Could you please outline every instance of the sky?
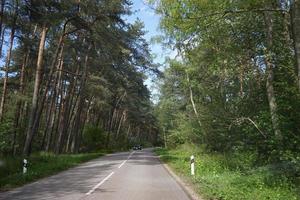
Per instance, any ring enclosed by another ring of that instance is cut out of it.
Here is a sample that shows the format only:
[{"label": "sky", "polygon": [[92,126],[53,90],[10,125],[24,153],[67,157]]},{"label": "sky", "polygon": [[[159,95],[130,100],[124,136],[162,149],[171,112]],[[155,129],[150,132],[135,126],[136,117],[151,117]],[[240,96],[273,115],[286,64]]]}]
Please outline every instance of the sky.
[{"label": "sky", "polygon": [[[154,54],[154,63],[157,63],[161,65],[160,69],[163,70],[164,68],[165,57],[175,57],[174,52],[170,50],[166,50],[161,44],[154,44],[150,42],[152,37],[153,37],[164,34],[159,30],[159,26],[160,16],[152,9],[147,5],[146,0],[132,0],[133,5],[132,6],[133,15],[126,17],[127,21],[132,23],[137,19],[138,19],[144,23],[144,30],[146,31],[145,38],[150,45],[150,49],[152,54]],[[152,98],[151,98],[154,103],[157,101],[158,90],[156,88],[154,82],[155,81],[152,77],[148,77],[148,78],[145,82],[145,83],[151,92]]]}]

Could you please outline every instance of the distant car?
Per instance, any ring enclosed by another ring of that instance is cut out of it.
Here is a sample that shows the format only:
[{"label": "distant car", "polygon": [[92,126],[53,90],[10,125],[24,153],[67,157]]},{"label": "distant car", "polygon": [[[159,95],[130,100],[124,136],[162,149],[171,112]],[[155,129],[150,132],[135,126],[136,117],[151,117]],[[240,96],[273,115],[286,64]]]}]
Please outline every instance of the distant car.
[{"label": "distant car", "polygon": [[133,148],[133,150],[142,150],[142,146],[140,145],[135,145]]}]

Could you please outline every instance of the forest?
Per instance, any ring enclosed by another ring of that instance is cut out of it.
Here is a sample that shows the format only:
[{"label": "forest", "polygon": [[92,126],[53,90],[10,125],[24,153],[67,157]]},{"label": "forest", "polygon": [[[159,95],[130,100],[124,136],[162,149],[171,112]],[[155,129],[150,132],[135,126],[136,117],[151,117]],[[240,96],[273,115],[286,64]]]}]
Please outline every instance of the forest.
[{"label": "forest", "polygon": [[[164,34],[156,40],[174,49],[177,53],[177,57],[168,60],[163,79],[159,79],[160,97],[155,112],[166,140],[165,146],[172,149],[181,149],[168,154],[168,160],[175,156],[179,156],[174,162],[181,173],[188,173],[181,168],[185,165],[179,162],[182,155],[188,156],[200,151],[199,156],[206,160],[214,157],[214,163],[224,172],[216,172],[218,179],[208,178],[201,171],[195,181],[198,185],[212,184],[207,179],[215,183],[217,188],[224,183],[224,189],[211,189],[208,196],[214,199],[299,199],[299,190],[293,190],[288,186],[287,194],[294,191],[295,196],[284,196],[282,191],[275,197],[275,188],[284,185],[299,185],[300,167],[300,14],[300,0],[294,0],[187,0],[152,0],[152,6],[161,17],[160,25]],[[263,190],[255,195],[255,190],[260,187],[264,188],[266,184],[274,186],[272,190],[273,194],[263,195]],[[238,172],[237,178],[225,176],[224,170],[228,173]],[[232,187],[236,186],[234,195],[230,196],[228,187]],[[208,164],[199,160],[199,168],[203,169],[203,165]],[[249,197],[238,195],[238,192],[250,194]],[[254,176],[260,180],[254,181]],[[217,167],[211,166],[212,171]],[[245,180],[247,176],[253,178]],[[187,150],[195,146],[191,151]],[[210,176],[216,175],[211,172]],[[186,155],[187,151],[191,153]]]},{"label": "forest", "polygon": [[[47,155],[71,155],[102,150],[127,150],[137,143],[146,146],[162,146],[155,152],[179,174],[184,174],[207,199],[299,199],[300,180],[300,0],[150,0],[143,2],[159,16],[161,34],[151,40],[177,53],[175,57],[167,57],[163,66],[156,64],[145,35],[144,23],[140,19],[131,24],[123,17],[132,15],[131,0],[0,0],[0,64],[1,68],[0,99],[0,157],[28,156],[41,152]],[[155,80],[159,93],[158,100],[153,102],[152,93],[144,82],[150,77]],[[189,177],[187,168],[190,154],[196,155],[196,174],[194,178]]]},{"label": "forest", "polygon": [[205,1],[189,1],[163,0],[159,2],[158,10],[163,16],[161,25],[166,35],[162,40],[177,49],[178,57],[169,61],[164,77],[160,82],[161,93],[160,100],[156,108],[161,126],[165,128],[170,138],[171,145],[179,144],[187,139],[193,142],[205,144],[206,148],[212,151],[255,151],[262,162],[274,162],[286,160],[293,161],[299,160],[300,144],[300,46],[300,24],[299,1],[268,0],[262,1],[213,1],[209,3]]},{"label": "forest", "polygon": [[91,0],[1,0],[0,25],[1,92],[0,111],[0,151],[2,156],[11,155],[29,155],[33,152],[45,151],[57,154],[85,152],[100,149],[126,149],[133,143],[155,142],[158,137],[157,123],[152,111],[152,104],[150,100],[150,92],[144,83],[145,78],[149,75],[155,76],[159,74],[157,67],[153,62],[149,47],[144,37],[143,23],[137,19],[134,23],[125,22],[124,17],[131,14],[131,2],[127,0],[105,0],[101,1]]}]

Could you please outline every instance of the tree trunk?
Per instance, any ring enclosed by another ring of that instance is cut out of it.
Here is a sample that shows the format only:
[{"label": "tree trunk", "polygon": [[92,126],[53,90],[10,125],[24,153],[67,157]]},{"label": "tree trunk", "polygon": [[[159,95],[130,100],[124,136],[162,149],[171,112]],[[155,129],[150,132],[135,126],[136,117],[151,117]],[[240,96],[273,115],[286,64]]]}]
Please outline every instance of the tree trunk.
[{"label": "tree trunk", "polygon": [[190,82],[189,76],[187,72],[186,73],[186,78],[188,83],[190,98],[191,103],[195,114],[197,119],[197,121],[200,127],[202,127],[202,123],[201,123],[199,115],[194,101],[193,93],[192,88]]},{"label": "tree trunk", "polygon": [[[17,135],[18,130],[19,126],[20,116],[21,118],[22,102],[23,102],[22,100],[18,100],[16,108],[15,118],[14,123],[14,132],[12,148],[13,150],[13,155],[15,155],[16,151],[15,147]],[[27,65],[29,56],[29,50],[27,50],[24,57],[21,69],[20,78],[20,83],[19,92],[22,96],[24,93],[24,83],[25,69]]]},{"label": "tree trunk", "polygon": [[277,106],[273,81],[274,83],[274,73],[273,68],[274,66],[272,62],[272,56],[273,36],[273,22],[272,17],[269,12],[265,12],[264,14],[266,27],[267,43],[267,49],[265,58],[266,68],[266,73],[267,77],[266,84],[267,94],[269,105],[270,112],[271,116],[272,125],[274,130],[275,135],[279,140],[281,137],[281,133],[279,123],[279,118],[277,112]]},{"label": "tree trunk", "polygon": [[46,131],[47,141],[45,149],[45,151],[49,152],[51,147],[53,135],[53,129],[55,121],[56,115],[56,110],[57,110],[55,106],[55,99],[57,98],[53,97],[52,99],[53,99],[50,104],[50,111],[49,122],[48,121],[47,124],[50,123],[47,126]]},{"label": "tree trunk", "polygon": [[122,125],[125,120],[125,109],[122,113],[121,118],[119,122],[118,128],[116,133],[116,137],[115,137],[117,141],[121,128]]},{"label": "tree trunk", "polygon": [[2,50],[4,41],[5,33],[5,27],[2,31],[1,33],[0,31],[0,58],[2,58]]},{"label": "tree trunk", "polygon": [[[72,131],[68,131],[69,128],[72,120],[73,106],[72,107],[75,91],[78,77],[76,75],[71,81],[68,92],[67,91],[66,101],[65,99],[66,104],[65,109],[66,109],[64,118],[63,131],[68,135],[67,138],[67,142],[65,150],[67,152],[69,152],[70,148],[69,149],[72,137]],[[79,65],[78,64],[75,74],[78,74],[79,72]],[[75,99],[74,106],[75,108],[77,101],[77,99]]]},{"label": "tree trunk", "polygon": [[[80,125],[80,120],[82,116],[82,114],[84,103],[85,98],[84,100],[83,94],[81,94],[79,100],[77,112],[75,117],[73,130],[74,134],[72,146],[72,152],[74,153],[78,153],[79,151],[79,141],[80,137],[79,133]],[[81,93],[83,93],[82,91]]]},{"label": "tree trunk", "polygon": [[5,4],[5,0],[1,0],[0,7],[1,5],[0,12],[0,40],[1,38],[0,45],[0,59],[2,56],[2,49],[4,37],[4,32],[5,32],[3,28],[3,16]]},{"label": "tree trunk", "polygon": [[78,108],[76,116],[74,122],[74,130],[73,128],[74,134],[72,146],[72,151],[73,153],[77,153],[79,152],[80,142],[80,123],[82,115],[82,113],[85,101],[85,88],[88,74],[88,68],[89,54],[90,50],[92,47],[93,46],[89,45],[87,53],[85,57],[83,73],[81,81],[79,99]]},{"label": "tree trunk", "polygon": [[[60,112],[59,111],[57,115],[57,104],[59,97],[58,93],[59,93],[57,85],[58,85],[57,83],[59,80],[59,72],[60,74],[59,68],[61,67],[57,66],[56,76],[53,85],[52,93],[51,97],[49,111],[50,109],[50,113],[48,117],[48,120],[46,124],[45,135],[47,135],[47,138],[46,151],[49,151],[52,142],[51,141],[53,137],[53,132],[54,134],[56,130],[55,125],[56,117],[60,118],[59,117]],[[60,63],[57,64],[60,65]]]},{"label": "tree trunk", "polygon": [[120,102],[122,101],[126,94],[126,90],[123,95],[118,99],[117,100],[117,101],[113,109],[112,116],[111,114],[111,119],[109,120],[109,124],[107,133],[106,138],[105,147],[108,148],[109,146],[110,141],[110,137],[112,132],[113,127],[117,112],[117,108]]},{"label": "tree trunk", "polygon": [[[55,149],[55,153],[57,154],[61,153],[62,144],[64,135],[62,124],[64,123],[64,119],[65,115],[64,116],[65,110],[65,106],[66,108],[65,102],[65,98],[63,92],[62,72],[63,68],[63,62],[62,60],[58,69],[59,70],[58,74],[58,78],[57,93],[60,93],[59,97],[60,105],[60,114],[58,118],[58,137]],[[60,60],[62,59],[62,54],[63,50],[61,51]]]},{"label": "tree trunk", "polygon": [[5,73],[3,81],[3,87],[1,100],[0,107],[0,121],[2,121],[3,117],[4,109],[4,105],[6,100],[7,88],[8,76],[10,63],[11,61],[11,55],[13,46],[15,31],[15,27],[12,27],[10,37],[9,48],[6,61],[5,67],[4,72],[5,70]]},{"label": "tree trunk", "polygon": [[293,38],[295,53],[295,57],[297,69],[298,75],[298,88],[300,93],[300,0],[294,0],[291,11],[291,16],[292,26]]},{"label": "tree trunk", "polygon": [[37,61],[37,65],[35,79],[33,96],[32,101],[31,111],[29,120],[28,129],[24,146],[23,153],[25,155],[29,155],[31,151],[31,144],[34,136],[34,132],[32,131],[35,119],[36,119],[36,114],[38,106],[38,94],[40,89],[40,85],[42,76],[42,65],[44,50],[45,43],[46,39],[46,35],[48,28],[44,25],[42,28],[40,41],[38,55]]}]

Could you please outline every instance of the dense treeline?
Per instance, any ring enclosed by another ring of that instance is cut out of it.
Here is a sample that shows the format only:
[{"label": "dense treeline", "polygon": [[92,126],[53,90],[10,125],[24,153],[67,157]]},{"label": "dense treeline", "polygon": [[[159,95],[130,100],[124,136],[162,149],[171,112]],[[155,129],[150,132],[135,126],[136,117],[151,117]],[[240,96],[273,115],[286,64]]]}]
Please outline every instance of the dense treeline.
[{"label": "dense treeline", "polygon": [[157,110],[162,129],[164,128],[167,145],[175,146],[188,141],[204,145],[208,151],[227,152],[252,152],[256,157],[256,163],[276,163],[280,162],[291,163],[299,163],[300,141],[300,35],[300,0],[216,0],[212,1],[200,0],[195,1],[183,0],[161,0],[152,2],[154,7],[162,17],[161,26],[166,34],[165,40],[168,45],[172,45],[178,53],[177,58],[169,61],[169,66],[166,70],[164,79],[160,82],[161,95]]},{"label": "dense treeline", "polygon": [[0,131],[0,146],[1,154],[13,154],[22,153],[27,155],[34,151],[49,151],[57,153],[76,152],[98,148],[126,147],[131,142],[155,141],[156,137],[156,123],[151,110],[150,94],[143,82],[146,77],[145,73],[157,73],[156,67],[152,62],[147,43],[143,38],[143,24],[138,21],[132,24],[124,21],[124,16],[130,15],[130,2],[126,0],[61,0],[1,0],[0,6],[0,47],[2,66],[1,76]]}]

